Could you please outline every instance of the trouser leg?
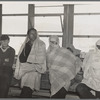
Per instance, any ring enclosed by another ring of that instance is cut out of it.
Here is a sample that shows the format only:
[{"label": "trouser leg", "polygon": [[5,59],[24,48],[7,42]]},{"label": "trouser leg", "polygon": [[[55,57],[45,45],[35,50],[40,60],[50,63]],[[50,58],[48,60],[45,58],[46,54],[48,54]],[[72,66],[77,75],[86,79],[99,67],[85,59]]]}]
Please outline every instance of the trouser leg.
[{"label": "trouser leg", "polygon": [[1,79],[3,80],[0,82],[0,98],[4,98],[8,96],[7,95],[6,91],[8,90],[7,87],[6,79],[0,78]]},{"label": "trouser leg", "polygon": [[56,94],[51,97],[52,98],[65,98],[65,97],[67,93],[67,92],[64,87],[60,89]]},{"label": "trouser leg", "polygon": [[1,82],[0,80],[0,98],[7,98],[9,90],[10,84],[10,78],[11,77],[4,76],[0,77]]},{"label": "trouser leg", "polygon": [[28,87],[24,86],[22,89],[20,96],[22,98],[32,98],[32,89],[31,89]]},{"label": "trouser leg", "polygon": [[89,91],[93,90],[89,88],[89,87],[82,83],[81,83],[76,87],[76,91],[81,99],[92,99],[97,98]]}]

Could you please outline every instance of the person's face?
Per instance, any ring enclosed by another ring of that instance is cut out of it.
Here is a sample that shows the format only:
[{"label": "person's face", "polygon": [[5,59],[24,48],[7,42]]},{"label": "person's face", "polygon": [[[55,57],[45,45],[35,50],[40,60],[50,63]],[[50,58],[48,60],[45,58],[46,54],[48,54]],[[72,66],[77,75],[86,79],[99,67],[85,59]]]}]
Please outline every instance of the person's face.
[{"label": "person's face", "polygon": [[56,38],[50,38],[50,40],[49,40],[51,44],[56,45],[58,44],[56,40],[54,39]]},{"label": "person's face", "polygon": [[50,41],[52,44],[57,45],[57,42],[55,41]]},{"label": "person's face", "polygon": [[50,45],[53,49],[54,48],[58,47],[58,45],[57,41],[50,40]]},{"label": "person's face", "polygon": [[2,47],[5,48],[8,46],[9,42],[9,40],[2,40],[1,43]]},{"label": "person's face", "polygon": [[37,37],[37,33],[33,30],[32,29],[28,35],[29,39],[32,41],[34,41]]}]

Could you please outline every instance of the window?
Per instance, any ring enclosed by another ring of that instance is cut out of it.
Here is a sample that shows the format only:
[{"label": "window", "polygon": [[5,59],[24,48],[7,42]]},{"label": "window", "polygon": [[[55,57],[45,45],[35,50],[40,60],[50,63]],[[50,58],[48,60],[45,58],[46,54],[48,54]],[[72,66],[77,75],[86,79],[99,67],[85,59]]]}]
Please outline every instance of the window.
[{"label": "window", "polygon": [[100,35],[100,15],[83,15],[85,16],[79,15],[81,16],[74,16],[74,35]]},{"label": "window", "polygon": [[6,16],[5,18],[5,15],[2,19],[2,34],[26,34],[28,27],[28,17],[26,16],[16,16],[18,17],[14,16]]},{"label": "window", "polygon": [[95,13],[99,12],[100,14],[100,4],[82,4],[78,5],[75,5],[74,8],[74,13]]},{"label": "window", "polygon": [[21,46],[25,40],[25,37],[10,37],[10,44],[9,45],[15,49],[16,53],[17,55],[19,51]]},{"label": "window", "polygon": [[[37,15],[39,13],[41,14],[41,13],[44,14],[45,13],[45,14],[48,14],[49,13],[50,14],[51,13],[57,14],[57,13],[63,13],[64,10],[63,5],[58,5],[58,7],[55,4],[54,6],[50,6],[48,5],[47,6],[45,5],[45,7],[41,6],[39,7],[37,6],[35,7],[35,11]],[[48,7],[47,7],[48,6]]]},{"label": "window", "polygon": [[75,38],[73,39],[73,43],[75,47],[76,48],[77,48],[81,50],[83,51],[81,52],[87,52],[91,49],[94,49],[95,47],[95,45],[96,41],[100,39],[100,38]]},{"label": "window", "polygon": [[[74,8],[74,14],[75,12],[74,19],[74,36],[73,43],[76,48],[82,50],[80,51],[88,52],[90,48],[91,49],[95,48],[95,44],[98,39],[99,39],[100,35],[100,4],[96,4],[92,5],[86,4],[88,5],[75,5]],[[84,13],[84,15],[81,14]],[[76,36],[78,35],[79,37]]]},{"label": "window", "polygon": [[35,28],[39,31],[50,31],[48,32],[53,31],[58,32],[62,32],[62,28],[61,24],[60,17],[52,17],[48,16],[50,17],[35,17]]},{"label": "window", "polygon": [[16,3],[18,2],[14,3],[4,3],[2,7],[3,11],[1,12],[4,14],[23,14],[23,13],[27,14],[28,12],[28,4],[22,3],[24,4],[20,3]]}]

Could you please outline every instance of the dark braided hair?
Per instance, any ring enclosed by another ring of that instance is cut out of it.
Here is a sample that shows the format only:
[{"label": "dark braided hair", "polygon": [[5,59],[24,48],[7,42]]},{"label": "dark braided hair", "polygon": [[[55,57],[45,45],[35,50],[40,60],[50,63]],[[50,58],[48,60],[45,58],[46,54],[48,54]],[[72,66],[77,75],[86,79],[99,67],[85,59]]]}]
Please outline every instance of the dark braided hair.
[{"label": "dark braided hair", "polygon": [[37,30],[34,28],[30,28],[27,33],[28,36],[29,34],[32,30],[36,32],[37,34]]}]

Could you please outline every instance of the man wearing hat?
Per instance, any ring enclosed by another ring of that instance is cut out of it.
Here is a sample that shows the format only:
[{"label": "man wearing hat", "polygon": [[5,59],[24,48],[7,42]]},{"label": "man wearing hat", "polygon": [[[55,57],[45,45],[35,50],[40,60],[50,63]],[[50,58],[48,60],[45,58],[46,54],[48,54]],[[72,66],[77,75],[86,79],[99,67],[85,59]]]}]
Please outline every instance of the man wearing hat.
[{"label": "man wearing hat", "polygon": [[100,98],[100,41],[99,39],[96,43],[95,49],[90,51],[87,53],[85,58],[83,62],[82,68],[83,72],[83,79],[81,83],[77,86],[76,90],[80,97],[80,98],[85,99],[91,99]]},{"label": "man wearing hat", "polygon": [[15,50],[11,47],[9,45],[10,38],[6,35],[2,35],[0,38],[1,45],[0,46],[0,98],[6,98],[8,94],[10,83],[13,75],[12,71],[12,67],[14,60],[15,54]]}]

